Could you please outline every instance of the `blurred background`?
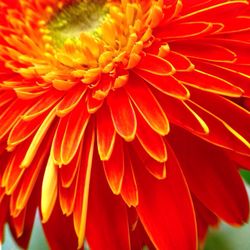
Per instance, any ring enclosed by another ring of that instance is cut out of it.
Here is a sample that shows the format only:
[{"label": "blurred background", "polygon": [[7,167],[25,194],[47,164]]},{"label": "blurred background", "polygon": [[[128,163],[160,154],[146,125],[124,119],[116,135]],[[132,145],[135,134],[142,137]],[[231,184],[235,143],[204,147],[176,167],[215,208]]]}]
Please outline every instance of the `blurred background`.
[{"label": "blurred background", "polygon": [[[250,250],[250,223],[243,226],[239,228],[234,228],[222,223],[219,228],[215,229],[211,229],[208,236],[205,247],[205,250]],[[41,224],[40,223],[40,219],[38,213],[37,214],[35,224],[32,234],[30,244],[28,250],[49,250],[46,240],[43,233]],[[5,241],[2,247],[2,250],[19,250],[18,246],[14,242],[10,234],[9,228],[6,225],[5,230]],[[250,173],[242,170],[241,174],[245,180],[249,195],[250,193]]]}]

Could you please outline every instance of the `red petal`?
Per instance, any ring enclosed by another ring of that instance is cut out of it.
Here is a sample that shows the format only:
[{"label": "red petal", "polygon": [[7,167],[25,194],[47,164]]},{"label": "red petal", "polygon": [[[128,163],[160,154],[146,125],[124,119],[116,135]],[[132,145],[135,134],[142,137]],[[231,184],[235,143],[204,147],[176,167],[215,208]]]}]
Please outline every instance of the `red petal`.
[{"label": "red petal", "polygon": [[167,174],[166,165],[166,161],[164,162],[155,161],[154,159],[150,157],[147,152],[143,150],[143,148],[139,142],[135,140],[132,145],[133,145],[134,150],[136,153],[142,164],[148,171],[151,174],[156,178],[160,180],[163,179],[165,179]]},{"label": "red petal", "polygon": [[198,69],[225,80],[235,86],[236,86],[244,91],[242,94],[242,96],[250,97],[250,93],[249,76],[244,75],[242,74],[237,70],[233,70],[226,67],[221,66],[217,65],[213,65],[208,63],[204,63],[204,64],[199,62],[195,62],[196,68]]},{"label": "red petal", "polygon": [[56,107],[50,111],[44,120],[34,136],[31,142],[23,160],[21,164],[22,167],[29,167],[35,157],[38,150],[49,130],[55,118],[55,111]]},{"label": "red petal", "polygon": [[[76,171],[71,170],[74,172],[77,172],[72,179],[70,185],[66,187],[65,187],[60,183],[58,183],[59,187],[59,198],[61,209],[64,215],[69,216],[73,211],[75,205],[76,195],[79,190],[77,190],[77,186],[79,174],[79,169],[80,167],[75,165],[74,168],[75,166]],[[60,172],[61,168],[60,170],[59,168],[59,174]]]},{"label": "red petal", "polygon": [[237,16],[236,18],[232,19],[231,18],[230,24],[226,25],[225,25],[224,29],[219,33],[221,34],[227,34],[236,32],[249,31],[250,29],[250,17],[248,16]]},{"label": "red petal", "polygon": [[200,200],[214,213],[229,223],[234,224],[241,224],[247,221],[249,213],[249,208],[248,197],[243,183],[237,171],[236,167],[225,155],[222,150],[191,135],[180,129],[175,128],[168,138],[173,146],[179,160],[190,189],[196,196]]},{"label": "red petal", "polygon": [[67,92],[67,93],[59,104],[57,110],[57,115],[61,117],[66,115],[70,112],[78,105],[80,101],[83,97],[87,89],[87,87],[79,86],[81,87],[77,87],[73,88]]},{"label": "red petal", "polygon": [[206,124],[201,117],[190,108],[186,103],[164,95],[157,95],[157,98],[161,104],[163,108],[163,109],[170,121],[170,122],[182,127],[192,132],[195,131],[198,133],[204,134],[208,133],[209,130]]},{"label": "red petal", "polygon": [[[234,135],[245,143],[250,148],[250,137],[248,128],[250,127],[250,119],[249,114],[246,110],[234,103],[223,97],[209,93],[205,93],[205,92],[190,88],[192,99],[194,101],[201,106],[224,121],[227,127]],[[229,110],[231,112],[225,112]]]},{"label": "red petal", "polygon": [[75,156],[71,162],[67,165],[62,165],[60,169],[59,169],[61,180],[61,185],[66,188],[70,186],[71,186],[72,183],[76,175],[78,168],[79,170],[79,166],[81,163],[82,147],[81,143],[79,147],[79,148]]},{"label": "red petal", "polygon": [[138,214],[145,229],[157,249],[197,249],[196,229],[196,225],[194,212],[192,202],[185,179],[180,169],[177,161],[171,149],[167,148],[170,153],[169,161],[170,167],[168,171],[168,178],[160,181],[148,174],[142,169],[135,174],[138,180],[139,199]]},{"label": "red petal", "polygon": [[90,114],[94,113],[103,105],[103,101],[105,100],[101,99],[103,100],[98,100],[94,98],[90,95],[89,95],[87,99],[87,109]]},{"label": "red petal", "polygon": [[135,208],[138,204],[138,190],[136,181],[134,173],[132,164],[128,152],[125,151],[126,155],[125,156],[125,167],[123,180],[122,184],[121,195],[123,199],[129,207],[134,206]]},{"label": "red petal", "polygon": [[0,241],[2,245],[3,240],[4,230],[4,226],[7,220],[9,205],[9,197],[8,199],[6,195],[1,201],[0,199]]},{"label": "red petal", "polygon": [[163,93],[180,99],[188,99],[189,95],[188,89],[177,80],[174,77],[170,76],[154,75],[148,72],[139,70],[134,70],[134,72],[148,83]]},{"label": "red petal", "polygon": [[54,210],[48,222],[42,224],[45,234],[51,248],[51,249],[56,250],[62,250],[77,249],[77,238],[74,229],[71,217],[68,217],[64,215],[63,215],[58,201],[55,206]]},{"label": "red petal", "polygon": [[247,170],[250,170],[250,156],[242,155],[238,154],[234,152],[229,152],[227,151],[225,152],[229,158],[233,160],[237,163],[239,168],[243,168]]},{"label": "red petal", "polygon": [[171,64],[166,60],[162,58],[152,54],[147,53],[144,57],[143,56],[140,62],[137,66],[136,68],[153,74],[167,76],[172,74],[176,71],[175,70]]},{"label": "red petal", "polygon": [[[231,17],[235,16],[240,13],[238,12],[240,11],[247,7],[248,3],[248,1],[240,0],[236,0],[232,1],[221,1],[217,4],[212,1],[210,2],[204,2],[210,4],[203,6],[201,4],[200,9],[198,6],[197,10],[193,10],[189,13],[184,16],[182,16],[177,20],[186,20],[184,21],[190,20],[194,21],[195,20],[200,20],[218,22],[227,18],[227,17]],[[190,5],[189,1],[186,5]]]},{"label": "red petal", "polygon": [[197,224],[198,233],[200,244],[201,245],[203,245],[205,242],[206,237],[208,230],[210,226],[217,226],[218,224],[218,218],[210,211],[197,199],[193,196],[193,203],[195,208]]},{"label": "red petal", "polygon": [[137,132],[136,134],[138,139],[142,146],[145,150],[151,157],[157,161],[161,162],[165,162],[167,159],[167,153],[166,146],[161,136],[153,131],[144,120],[138,112],[137,118],[138,126]]},{"label": "red petal", "polygon": [[107,106],[103,104],[103,107],[98,111],[96,115],[96,120],[97,142],[97,146],[99,155],[101,160],[108,160],[110,157],[112,153],[114,145],[116,134],[111,116]]},{"label": "red petal", "polygon": [[25,113],[22,117],[26,121],[34,119],[35,117],[39,116],[50,109],[60,100],[62,96],[61,92],[55,91],[49,91],[49,92],[40,97],[39,98]]},{"label": "red petal", "polygon": [[104,171],[108,182],[111,189],[114,194],[119,194],[121,190],[123,177],[124,175],[124,160],[123,143],[122,141],[118,136],[115,141],[114,149],[109,160],[103,162]]},{"label": "red petal", "polygon": [[172,19],[179,14],[182,8],[182,2],[180,1],[175,0],[167,1],[169,0],[164,0],[165,8],[163,9],[164,13],[164,18],[160,24],[162,26],[166,25]]},{"label": "red petal", "polygon": [[43,169],[47,162],[48,156],[48,154],[52,140],[52,134],[54,133],[54,129],[48,132],[50,133],[48,137],[46,137],[46,138],[41,145],[39,150],[31,165],[27,168],[26,168],[21,180],[19,181],[20,188],[18,188],[18,192],[15,206],[14,207],[18,210],[22,210],[27,204],[29,200],[32,193],[33,189],[38,181],[39,176],[41,169]]},{"label": "red petal", "polygon": [[89,207],[88,212],[86,233],[87,241],[91,249],[96,250],[103,249],[103,248],[111,250],[130,250],[130,245],[128,223],[127,212],[126,208],[119,196],[115,196],[111,191],[107,184],[106,180],[104,176],[101,172],[101,163],[96,162],[93,166],[91,181],[89,201]]},{"label": "red petal", "polygon": [[134,229],[133,227],[130,233],[131,241],[131,248],[136,250],[140,250],[145,248],[148,249],[152,250],[155,249],[154,245],[153,244],[149,238],[140,220],[138,220]]},{"label": "red petal", "polygon": [[192,71],[195,67],[192,63],[187,57],[183,55],[173,51],[169,51],[169,52],[164,58],[168,61],[173,65],[177,72],[180,71]]},{"label": "red petal", "polygon": [[83,246],[84,242],[86,226],[87,214],[88,203],[89,193],[90,181],[91,177],[92,165],[94,147],[95,139],[95,133],[93,128],[90,124],[86,133],[83,144],[83,151],[80,168],[79,173],[79,177],[77,187],[77,191],[75,205],[73,213],[74,228],[78,237],[78,248],[81,248]]},{"label": "red petal", "polygon": [[62,118],[59,124],[52,146],[53,150],[54,158],[57,164],[61,164],[68,165],[75,155],[78,149],[80,142],[84,135],[85,130],[89,120],[90,115],[87,111],[86,106],[83,99],[78,105],[69,115]]},{"label": "red petal", "polygon": [[44,120],[47,114],[48,113],[45,113],[33,119],[28,121],[21,119],[13,126],[9,134],[7,142],[8,146],[10,149],[14,147],[24,141],[34,133],[40,126]]},{"label": "red petal", "polygon": [[225,95],[231,97],[241,97],[244,92],[243,90],[237,87],[223,79],[207,73],[197,69],[191,72],[177,73],[175,74],[176,78],[186,84],[205,91],[212,92],[218,94]]},{"label": "red petal", "polygon": [[131,75],[129,82],[125,87],[127,91],[133,102],[145,120],[154,131],[161,135],[165,135],[168,134],[169,130],[169,124],[167,118],[160,105],[152,93],[143,80],[139,78],[134,75]]},{"label": "red petal", "polygon": [[31,105],[31,102],[26,102],[16,99],[18,100],[13,101],[9,106],[5,108],[4,112],[0,114],[0,139],[2,139],[9,131],[24,112],[26,109],[27,111],[28,106]]},{"label": "red petal", "polygon": [[108,98],[108,103],[110,110],[113,122],[115,128],[117,133],[127,141],[131,141],[134,139],[136,131],[136,125],[137,127],[135,113],[129,98],[126,92],[122,89],[117,89],[117,90],[110,94]]},{"label": "red petal", "polygon": [[29,147],[30,141],[27,141],[21,145],[17,148],[15,150],[11,155],[3,173],[2,181],[1,186],[6,188],[5,193],[10,194],[13,192],[21,178],[24,172],[24,169],[20,167],[20,165],[26,152],[28,147]]},{"label": "red petal", "polygon": [[[34,194],[31,201],[25,209],[27,211],[22,211],[24,212],[19,215],[20,216],[19,218],[11,219],[10,224],[10,228],[15,240],[22,249],[27,249],[29,244],[32,231],[36,212],[38,203],[39,195],[37,192],[32,193]],[[17,229],[17,231],[15,231],[19,234],[14,233],[15,229]]]},{"label": "red petal", "polygon": [[203,134],[199,134],[195,131],[193,131],[195,134],[208,141],[218,146],[229,149],[233,151],[238,152],[244,154],[249,154],[250,152],[248,143],[241,138],[236,136],[234,132],[230,130],[226,124],[219,118],[214,115],[210,112],[204,109],[196,104],[192,102],[188,102],[188,106],[190,106],[198,115],[202,117],[207,125],[209,129],[209,133]]},{"label": "red petal", "polygon": [[217,62],[229,62],[231,63],[236,61],[237,54],[232,51],[222,46],[216,45],[206,42],[207,43],[202,43],[187,41],[183,42],[176,42],[170,43],[170,49],[174,51],[184,55],[191,58],[195,58],[208,61]]},{"label": "red petal", "polygon": [[23,232],[24,232],[24,225],[25,221],[26,213],[27,208],[26,208],[16,217],[11,217],[11,223],[13,227],[15,234],[15,235],[17,238],[21,237]]},{"label": "red petal", "polygon": [[5,91],[7,90],[3,91],[0,94],[0,107],[4,106],[4,105],[9,103],[15,99],[16,97],[14,93],[15,92],[9,91]]},{"label": "red petal", "polygon": [[212,27],[212,23],[204,22],[189,22],[177,23],[173,22],[161,28],[156,30],[156,36],[162,39],[174,40],[177,39],[198,38],[202,37],[208,34]]},{"label": "red petal", "polygon": [[[249,41],[250,31],[248,32],[240,33],[239,37],[236,38],[239,40],[235,40],[234,38],[227,37],[227,35],[223,35],[223,38],[220,38],[215,40],[213,39],[207,41],[210,42],[210,41],[219,45],[219,46],[223,46],[234,52],[237,57],[236,63],[239,64],[244,64],[248,66],[248,73],[249,71],[249,66],[250,64],[249,59],[250,55],[249,46],[249,42],[247,42],[247,40]],[[246,40],[244,34],[248,35],[248,37]],[[241,36],[242,34],[242,38]]]}]

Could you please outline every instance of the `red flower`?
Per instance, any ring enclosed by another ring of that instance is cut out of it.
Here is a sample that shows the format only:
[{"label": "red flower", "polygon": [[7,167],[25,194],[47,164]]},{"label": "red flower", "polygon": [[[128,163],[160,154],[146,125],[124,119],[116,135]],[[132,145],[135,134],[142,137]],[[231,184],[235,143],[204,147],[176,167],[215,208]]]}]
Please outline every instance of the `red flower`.
[{"label": "red flower", "polygon": [[13,235],[20,246],[27,248],[36,209],[40,208],[44,230],[52,249],[74,249],[82,247],[85,238],[92,249],[141,249],[144,244],[161,249],[197,249],[197,237],[202,243],[209,225],[216,226],[219,218],[233,225],[239,225],[247,221],[249,212],[249,201],[238,168],[250,169],[250,118],[249,113],[250,81],[250,15],[249,0],[222,0],[156,0],[58,1],[0,0],[1,11],[0,32],[0,182],[0,231],[6,221],[10,224]]}]

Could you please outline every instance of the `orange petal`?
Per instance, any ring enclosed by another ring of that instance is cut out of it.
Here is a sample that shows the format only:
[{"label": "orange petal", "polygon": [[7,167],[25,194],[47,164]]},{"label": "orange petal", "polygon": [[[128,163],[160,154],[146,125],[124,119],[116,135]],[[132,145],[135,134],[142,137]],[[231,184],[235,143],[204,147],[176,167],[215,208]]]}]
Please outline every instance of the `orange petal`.
[{"label": "orange petal", "polygon": [[7,107],[5,109],[0,115],[0,139],[4,138],[4,137],[9,131],[20,117],[27,109],[30,104],[31,106],[31,102],[24,102],[20,100],[16,99]]},{"label": "orange petal", "polygon": [[61,102],[59,104],[57,110],[57,115],[61,117],[66,115],[70,112],[78,105],[80,101],[83,97],[87,89],[87,87],[83,86],[79,86],[81,87],[76,87],[69,90],[63,98]]},{"label": "orange petal", "polygon": [[[53,148],[54,152],[60,149],[60,152],[54,153],[59,164],[63,164],[65,165],[69,164],[74,157],[78,149],[80,142],[84,135],[85,130],[89,120],[90,115],[87,111],[86,106],[83,99],[74,110],[67,116],[65,118],[62,122],[62,127],[60,122],[57,133],[54,139],[54,144]],[[57,143],[56,140],[60,140]],[[57,144],[59,148],[57,150]],[[58,156],[59,153],[60,159]]]},{"label": "orange petal", "polygon": [[79,168],[79,166],[81,163],[82,146],[80,143],[79,149],[78,149],[76,154],[71,162],[67,165],[62,165],[59,171],[60,173],[61,185],[65,188],[66,188],[70,187],[73,181],[74,180]]},{"label": "orange petal", "polygon": [[49,136],[43,141],[41,145],[38,153],[34,159],[31,165],[27,168],[22,176],[22,178],[19,183],[20,187],[17,195],[15,207],[17,210],[21,210],[27,205],[31,195],[35,186],[38,181],[38,179],[41,169],[45,166],[46,166],[48,155],[49,152],[52,139],[52,135],[54,132],[54,130],[50,131],[49,132]]},{"label": "orange petal", "polygon": [[169,130],[169,124],[166,116],[157,100],[143,80],[131,74],[131,76],[129,82],[125,87],[130,97],[137,108],[145,120],[154,131],[161,135],[165,135],[168,134]]},{"label": "orange petal", "polygon": [[109,160],[103,162],[104,171],[108,182],[113,193],[115,194],[119,194],[121,190],[123,177],[124,175],[124,160],[123,143],[122,141],[118,136],[115,141],[114,149]]},{"label": "orange petal", "polygon": [[49,92],[40,97],[39,98],[23,115],[22,118],[26,121],[32,120],[33,119],[41,115],[45,112],[52,108],[60,99],[62,95],[60,92],[54,91],[49,91]]},{"label": "orange petal", "polygon": [[110,157],[112,153],[114,145],[116,134],[111,116],[107,106],[103,104],[103,107],[97,112],[96,116],[97,122],[96,121],[97,141],[97,146],[99,155],[101,160],[108,160]]},{"label": "orange petal", "polygon": [[24,169],[20,167],[20,165],[26,152],[29,145],[30,141],[28,141],[23,145],[21,145],[12,153],[6,166],[2,177],[2,181],[1,186],[6,188],[5,193],[9,195],[13,192],[21,178],[24,172]]},{"label": "orange petal", "polygon": [[[76,171],[73,170],[73,172],[77,172],[73,176],[72,180],[70,180],[70,185],[66,187],[62,186],[64,185],[59,184],[59,200],[60,204],[63,214],[67,216],[71,215],[74,209],[76,197],[77,191],[78,193],[77,186],[79,174],[79,166],[74,165]],[[60,172],[59,170],[59,174],[60,176]],[[71,164],[73,161],[70,163]]]},{"label": "orange petal", "polygon": [[9,134],[7,142],[9,149],[13,148],[14,147],[24,141],[31,136],[34,132],[38,130],[38,129],[44,120],[48,112],[28,121],[21,119],[13,126]]},{"label": "orange petal", "polygon": [[138,141],[134,141],[133,144],[134,151],[135,151],[142,164],[143,164],[150,174],[151,174],[156,178],[160,180],[165,179],[167,174],[166,163],[166,161],[162,162],[157,161],[150,157],[149,155],[143,148]]},{"label": "orange petal", "polygon": [[102,99],[103,100],[98,100],[94,98],[90,95],[89,95],[87,99],[87,109],[90,114],[95,113],[103,104],[104,100]]},{"label": "orange petal", "polygon": [[136,131],[136,126],[137,128],[135,113],[130,100],[126,92],[122,89],[117,89],[117,90],[111,93],[110,94],[108,98],[108,103],[110,110],[113,123],[117,133],[127,141],[131,141],[134,139]]},{"label": "orange petal", "polygon": [[147,153],[154,159],[159,162],[165,162],[167,159],[167,153],[166,146],[161,136],[153,131],[144,120],[139,113],[137,115],[138,127],[136,135],[140,143]]},{"label": "orange petal", "polygon": [[132,206],[135,207],[138,205],[139,198],[138,197],[138,190],[136,181],[135,177],[131,160],[129,155],[127,151],[125,149],[125,167],[123,180],[122,184],[121,195],[126,204],[130,207]]}]

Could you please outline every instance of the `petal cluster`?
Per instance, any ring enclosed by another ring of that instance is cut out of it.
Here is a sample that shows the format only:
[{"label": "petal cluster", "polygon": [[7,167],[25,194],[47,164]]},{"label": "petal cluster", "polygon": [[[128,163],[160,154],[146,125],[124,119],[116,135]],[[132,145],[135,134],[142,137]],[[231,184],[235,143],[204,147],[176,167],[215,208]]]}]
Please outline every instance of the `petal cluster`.
[{"label": "petal cluster", "polygon": [[2,239],[3,226],[7,221],[19,246],[27,249],[35,213],[39,207],[45,234],[52,249],[81,249],[86,239],[91,249],[141,249],[145,244],[151,249],[197,249],[204,241],[209,226],[217,226],[221,219],[232,225],[241,225],[249,219],[249,200],[239,172],[240,167],[250,170],[250,101],[250,9],[248,0],[147,0],[143,1],[131,0],[83,1],[61,0],[32,1],[26,0],[2,1],[0,3],[0,146],[0,243]]}]

